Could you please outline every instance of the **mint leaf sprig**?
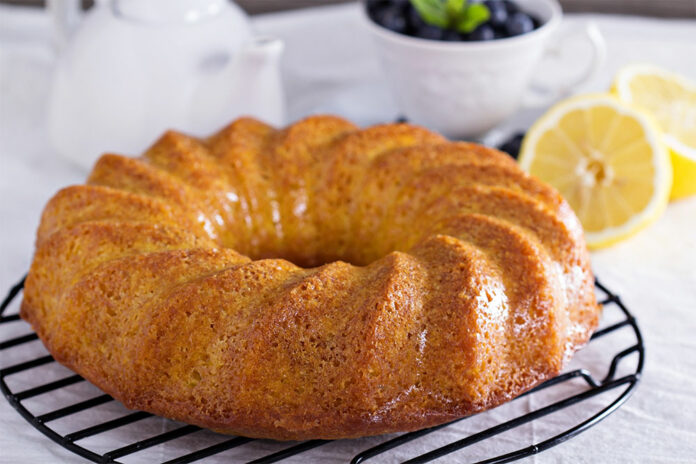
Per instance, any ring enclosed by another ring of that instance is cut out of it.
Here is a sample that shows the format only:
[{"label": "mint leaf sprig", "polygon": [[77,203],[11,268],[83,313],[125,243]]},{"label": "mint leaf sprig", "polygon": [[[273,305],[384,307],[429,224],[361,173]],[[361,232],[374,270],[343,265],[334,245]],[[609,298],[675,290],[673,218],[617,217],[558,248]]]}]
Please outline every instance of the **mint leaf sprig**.
[{"label": "mint leaf sprig", "polygon": [[469,33],[476,29],[479,25],[487,21],[490,17],[490,12],[487,6],[480,3],[463,0],[409,0],[422,19],[428,24],[442,28],[455,30],[461,33]]}]

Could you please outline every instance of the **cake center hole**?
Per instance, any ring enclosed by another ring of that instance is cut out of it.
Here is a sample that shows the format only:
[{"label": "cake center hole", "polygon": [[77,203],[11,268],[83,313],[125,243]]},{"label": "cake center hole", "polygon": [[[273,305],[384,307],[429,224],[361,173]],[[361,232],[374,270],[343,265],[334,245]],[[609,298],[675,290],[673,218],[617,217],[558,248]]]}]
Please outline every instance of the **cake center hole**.
[{"label": "cake center hole", "polygon": [[338,261],[345,262],[357,266],[365,266],[396,250],[381,250],[374,247],[362,246],[340,238],[331,241],[318,237],[313,239],[307,238],[291,240],[286,235],[285,240],[270,240],[266,243],[259,243],[255,246],[250,243],[243,247],[236,243],[231,247],[254,260],[265,259],[283,259],[303,268],[312,268]]},{"label": "cake center hole", "polygon": [[361,266],[368,265],[382,256],[366,257],[368,256],[357,256],[347,252],[339,254],[329,252],[303,253],[302,250],[278,250],[275,252],[269,250],[265,250],[258,253],[250,253],[246,254],[253,260],[264,259],[283,259],[289,261],[298,266],[305,268],[310,268],[317,267],[337,261],[342,261],[357,266]]}]

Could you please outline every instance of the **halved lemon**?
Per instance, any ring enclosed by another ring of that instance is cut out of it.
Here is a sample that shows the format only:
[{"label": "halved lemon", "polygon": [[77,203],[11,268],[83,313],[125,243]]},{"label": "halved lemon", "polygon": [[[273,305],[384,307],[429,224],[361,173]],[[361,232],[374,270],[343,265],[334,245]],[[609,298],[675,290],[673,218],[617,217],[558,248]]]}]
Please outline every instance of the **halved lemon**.
[{"label": "halved lemon", "polygon": [[668,201],[672,180],[672,172],[667,151],[660,139],[661,135],[656,123],[651,117],[607,94],[595,94],[575,97],[563,101],[553,107],[533,125],[523,141],[519,161],[522,168],[553,186],[564,196],[576,213],[583,226],[588,246],[594,249],[610,245],[634,234],[656,220],[663,211]]},{"label": "halved lemon", "polygon": [[649,65],[633,65],[622,68],[617,74],[613,86],[614,93],[623,101],[651,113],[657,121],[664,134],[663,140],[670,150],[673,167],[673,185],[670,198],[675,199],[696,194],[696,84],[677,74]]}]

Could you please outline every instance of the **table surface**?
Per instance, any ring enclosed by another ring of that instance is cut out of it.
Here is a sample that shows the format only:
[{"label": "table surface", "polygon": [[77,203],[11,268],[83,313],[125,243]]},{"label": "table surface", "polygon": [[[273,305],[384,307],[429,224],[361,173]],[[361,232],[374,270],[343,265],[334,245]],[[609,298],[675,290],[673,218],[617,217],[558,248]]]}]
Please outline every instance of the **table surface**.
[{"label": "table surface", "polygon": [[[591,254],[595,272],[607,286],[619,293],[637,317],[645,337],[647,356],[643,379],[636,393],[623,407],[599,425],[568,442],[524,462],[644,462],[663,463],[692,462],[696,453],[696,268],[696,197],[671,204],[657,223],[640,234],[609,249]],[[48,44],[48,20],[39,10],[0,6],[0,216],[2,224],[0,286],[7,289],[27,271],[32,255],[34,234],[42,208],[51,195],[62,186],[83,181],[85,174],[53,154],[45,136],[44,106],[54,57]],[[392,120],[398,115],[367,34],[360,25],[356,5],[314,9],[255,17],[256,30],[283,38],[287,45],[283,68],[291,120],[315,112],[339,113],[364,125]],[[608,59],[601,72],[579,91],[601,91],[607,88],[615,71],[624,64],[637,61],[656,63],[696,79],[696,20],[667,20],[595,15],[567,15],[562,28],[567,30],[584,21],[596,21],[608,44]],[[4,400],[0,400],[0,463],[31,462],[84,462],[37,433]],[[341,449],[359,450],[374,442],[351,441],[319,453],[316,462],[342,462],[336,455]],[[523,111],[501,126],[502,130],[524,129],[540,112]],[[537,442],[544,432],[543,425],[533,425],[514,432]],[[494,452],[506,442],[499,440],[478,453]],[[26,327],[0,330],[0,338],[9,338],[8,330],[26,331]],[[10,360],[0,351],[0,367],[10,365]],[[520,408],[533,408],[532,400],[519,401]],[[407,457],[397,454],[387,458],[387,463]],[[456,425],[448,439],[458,438]],[[424,450],[433,445],[426,440],[420,446]],[[452,461],[470,455],[454,455]]]}]

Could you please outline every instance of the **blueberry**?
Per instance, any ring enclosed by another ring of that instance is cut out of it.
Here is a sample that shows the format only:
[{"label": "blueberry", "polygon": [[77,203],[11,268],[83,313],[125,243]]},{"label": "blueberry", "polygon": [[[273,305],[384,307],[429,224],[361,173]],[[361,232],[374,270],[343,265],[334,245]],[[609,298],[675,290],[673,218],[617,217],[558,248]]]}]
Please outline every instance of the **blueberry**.
[{"label": "blueberry", "polygon": [[529,15],[532,20],[534,27],[534,29],[536,29],[540,27],[542,23],[541,22],[539,19],[532,15]]},{"label": "blueberry", "polygon": [[409,30],[413,33],[422,27],[427,25],[418,12],[410,3],[406,8],[406,15],[409,25]]},{"label": "blueberry", "polygon": [[444,30],[436,26],[426,25],[416,30],[414,35],[421,38],[433,40],[442,40],[444,36]]},{"label": "blueberry", "polygon": [[505,28],[505,27],[494,28],[495,38],[496,39],[507,38],[508,36],[507,32]]},{"label": "blueberry", "polygon": [[491,26],[487,24],[483,24],[478,27],[473,31],[469,35],[470,40],[478,41],[482,41],[493,40],[495,37],[495,31]]},{"label": "blueberry", "polygon": [[397,6],[392,5],[381,8],[375,11],[373,18],[377,23],[388,29],[398,33],[405,33],[408,25],[405,17],[403,13],[403,9]]},{"label": "blueberry", "polygon": [[460,41],[464,40],[464,39],[460,33],[454,30],[449,29],[445,29],[447,30],[444,30],[442,40],[447,41]]},{"label": "blueberry", "polygon": [[518,156],[521,146],[522,141],[524,137],[524,133],[516,133],[508,139],[502,143],[499,147],[500,150],[508,153],[512,157],[516,159]]},{"label": "blueberry", "polygon": [[513,1],[509,0],[502,0],[505,5],[508,15],[511,15],[520,11],[519,7]]},{"label": "blueberry", "polygon": [[375,19],[375,14],[380,10],[384,8],[389,6],[390,4],[388,0],[368,0],[366,3],[366,8],[371,18]]},{"label": "blueberry", "polygon": [[490,17],[489,22],[494,28],[503,27],[508,17],[508,12],[505,3],[501,0],[487,0],[483,3],[488,7],[490,13]]},{"label": "blueberry", "polygon": [[511,15],[508,19],[506,23],[506,29],[509,36],[515,36],[523,34],[530,32],[534,29],[534,24],[531,18],[525,13],[518,12]]}]

